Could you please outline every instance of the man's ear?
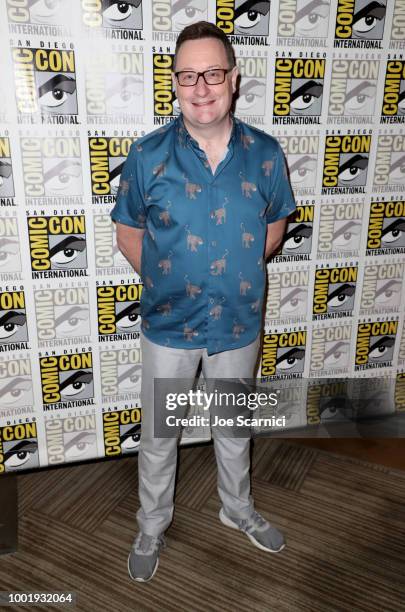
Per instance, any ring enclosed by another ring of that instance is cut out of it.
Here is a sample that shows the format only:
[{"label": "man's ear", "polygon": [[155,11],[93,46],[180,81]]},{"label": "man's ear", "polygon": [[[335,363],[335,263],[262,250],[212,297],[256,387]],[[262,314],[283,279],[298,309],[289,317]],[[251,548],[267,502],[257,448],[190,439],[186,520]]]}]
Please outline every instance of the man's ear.
[{"label": "man's ear", "polygon": [[239,75],[239,71],[237,66],[235,65],[232,70],[231,74],[232,92],[235,93],[237,88],[237,84]]}]

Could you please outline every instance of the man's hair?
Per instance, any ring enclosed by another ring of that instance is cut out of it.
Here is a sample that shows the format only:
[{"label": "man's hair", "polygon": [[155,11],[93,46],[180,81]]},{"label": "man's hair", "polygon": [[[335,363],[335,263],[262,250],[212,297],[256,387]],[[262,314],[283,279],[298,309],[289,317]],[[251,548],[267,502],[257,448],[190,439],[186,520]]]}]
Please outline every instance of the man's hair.
[{"label": "man's hair", "polygon": [[189,40],[195,40],[207,38],[213,38],[221,41],[225,49],[226,54],[230,69],[236,65],[234,50],[225,33],[214,24],[206,21],[199,21],[184,28],[177,38],[175,50],[175,56],[173,66],[175,71],[177,54],[182,44]]}]

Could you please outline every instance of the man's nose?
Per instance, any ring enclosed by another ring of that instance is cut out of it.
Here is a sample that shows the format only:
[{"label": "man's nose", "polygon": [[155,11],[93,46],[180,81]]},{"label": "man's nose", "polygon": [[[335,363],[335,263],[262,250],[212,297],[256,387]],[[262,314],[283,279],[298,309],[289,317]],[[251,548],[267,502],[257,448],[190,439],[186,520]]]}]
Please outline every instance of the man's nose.
[{"label": "man's nose", "polygon": [[198,94],[202,95],[206,93],[209,90],[207,85],[202,74],[200,74],[198,78],[197,82],[195,86],[195,90]]}]

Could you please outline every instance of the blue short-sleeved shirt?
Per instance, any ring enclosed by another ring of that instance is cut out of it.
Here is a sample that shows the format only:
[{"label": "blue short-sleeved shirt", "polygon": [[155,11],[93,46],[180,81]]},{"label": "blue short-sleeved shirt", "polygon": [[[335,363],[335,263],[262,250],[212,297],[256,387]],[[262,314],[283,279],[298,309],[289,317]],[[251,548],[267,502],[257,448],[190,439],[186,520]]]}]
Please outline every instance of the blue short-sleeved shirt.
[{"label": "blue short-sleeved shirt", "polygon": [[111,214],[114,221],[136,228],[145,228],[142,247],[141,275],[144,286],[141,299],[142,328],[146,337],[155,343],[178,348],[206,348],[209,354],[242,347],[253,341],[260,331],[266,275],[264,253],[267,225],[285,217],[296,209],[281,148],[273,137],[234,118],[232,133],[225,156],[213,175],[205,154],[187,131],[181,115],[168,125],[145,136],[132,145],[122,172],[116,204]]}]

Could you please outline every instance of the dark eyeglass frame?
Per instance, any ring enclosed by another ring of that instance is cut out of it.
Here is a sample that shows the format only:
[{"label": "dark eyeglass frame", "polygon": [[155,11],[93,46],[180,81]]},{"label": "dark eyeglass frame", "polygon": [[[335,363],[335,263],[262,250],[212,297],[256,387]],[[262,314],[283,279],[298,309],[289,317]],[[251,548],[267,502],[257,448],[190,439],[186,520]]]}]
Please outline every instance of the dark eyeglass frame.
[{"label": "dark eyeglass frame", "polygon": [[[218,68],[214,68],[201,72],[196,72],[191,70],[187,70],[179,71],[174,73],[174,74],[180,87],[191,87],[196,86],[201,75],[203,77],[204,81],[207,85],[218,85],[224,83],[226,75],[234,69],[232,68],[228,69]],[[223,77],[222,81],[220,81],[214,84],[207,82],[205,75],[210,72],[215,71],[222,71]],[[179,76],[183,73],[192,73],[196,75],[196,79],[194,83],[186,85],[179,82]]]}]

